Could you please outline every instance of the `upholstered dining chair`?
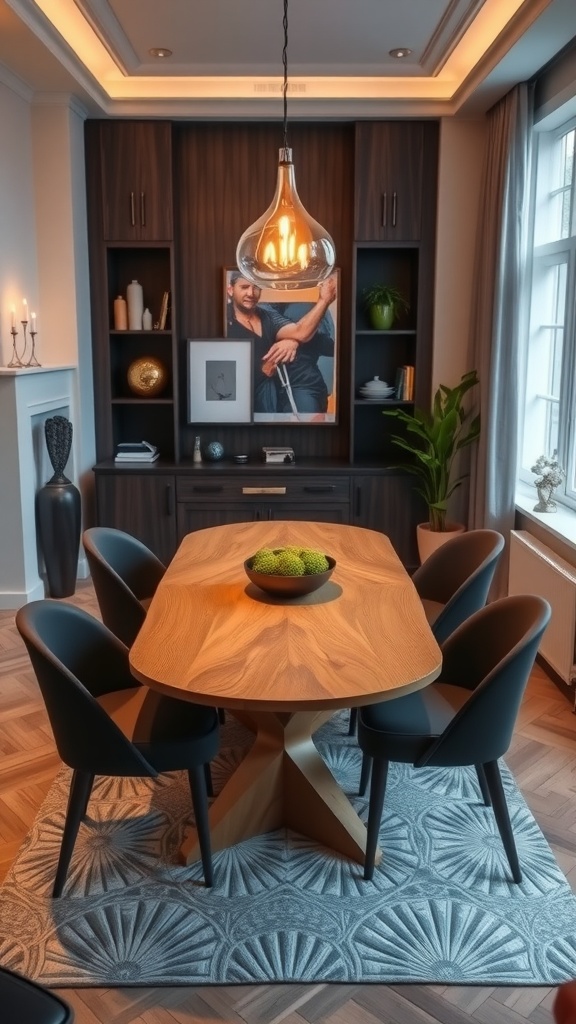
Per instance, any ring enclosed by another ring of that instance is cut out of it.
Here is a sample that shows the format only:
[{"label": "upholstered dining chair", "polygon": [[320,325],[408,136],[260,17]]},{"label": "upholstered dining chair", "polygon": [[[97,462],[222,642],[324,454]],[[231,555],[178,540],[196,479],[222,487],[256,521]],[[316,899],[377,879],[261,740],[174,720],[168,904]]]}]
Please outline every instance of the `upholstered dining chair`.
[{"label": "upholstered dining chair", "polygon": [[[149,603],[166,570],[165,566],[149,548],[136,538],[125,532],[114,528],[94,527],[85,530],[82,539],[102,619],[107,626],[126,646],[131,647],[143,623]],[[208,766],[207,775],[208,793],[212,796],[212,783]],[[218,714],[221,724],[225,722],[225,710],[219,707]]]},{"label": "upholstered dining chair", "polygon": [[411,763],[416,768],[475,766],[485,804],[492,806],[514,882],[519,883],[522,877],[497,760],[508,750],[521,700],[535,659],[540,641],[550,617],[550,606],[544,599],[533,595],[503,597],[470,616],[442,645],[443,664],[439,679],[415,693],[361,708],[358,725],[358,741],[364,757],[372,760],[372,765],[364,878],[372,879],[389,762]]},{"label": "upholstered dining chair", "polygon": [[[488,529],[476,529],[459,534],[439,547],[413,574],[412,579],[423,605],[426,616],[436,640],[440,644],[467,618],[485,605],[498,561],[504,547],[504,538],[499,532]],[[357,723],[357,709],[351,709],[348,732],[354,735]]]},{"label": "upholstered dining chair", "polygon": [[52,896],[61,896],[80,824],[85,815],[96,775],[131,777],[155,777],[164,772],[187,770],[206,886],[211,886],[213,881],[205,766],[216,754],[219,746],[219,727],[216,709],[161,695],[138,683],[130,672],[127,648],[106,626],[83,610],[71,604],[47,599],[26,604],[16,613],[16,624],[27,648],[46,707],[60,757],[72,770],[71,787]]},{"label": "upholstered dining chair", "polygon": [[74,1017],[72,1010],[59,996],[33,981],[4,967],[0,967],[0,1018],[3,1024],[72,1024]]},{"label": "upholstered dining chair", "polygon": [[101,615],[105,624],[126,646],[131,647],[144,620],[147,606],[166,570],[165,566],[148,547],[136,538],[121,530],[104,527],[91,527],[84,531],[82,539]]}]

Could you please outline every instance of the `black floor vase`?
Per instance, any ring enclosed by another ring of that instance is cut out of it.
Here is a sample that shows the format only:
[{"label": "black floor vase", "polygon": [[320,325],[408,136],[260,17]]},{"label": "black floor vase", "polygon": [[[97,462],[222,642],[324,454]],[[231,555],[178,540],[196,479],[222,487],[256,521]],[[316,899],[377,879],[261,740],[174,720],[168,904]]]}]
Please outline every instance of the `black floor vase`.
[{"label": "black floor vase", "polygon": [[56,416],[46,420],[45,431],[47,449],[55,473],[49,482],[38,490],[36,497],[36,516],[40,543],[45,564],[49,595],[57,599],[74,595],[76,585],[81,526],[81,502],[79,489],[64,475],[63,470],[68,460],[72,441],[72,424],[64,417]]}]

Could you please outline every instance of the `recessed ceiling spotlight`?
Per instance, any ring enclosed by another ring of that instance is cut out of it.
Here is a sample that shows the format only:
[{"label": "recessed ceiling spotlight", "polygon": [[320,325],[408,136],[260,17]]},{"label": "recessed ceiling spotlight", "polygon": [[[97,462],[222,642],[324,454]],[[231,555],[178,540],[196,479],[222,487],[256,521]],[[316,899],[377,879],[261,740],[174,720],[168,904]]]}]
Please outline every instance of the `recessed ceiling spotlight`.
[{"label": "recessed ceiling spotlight", "polygon": [[152,56],[158,58],[164,58],[172,56],[173,51],[165,47],[157,47],[149,49],[148,53]]},{"label": "recessed ceiling spotlight", "polygon": [[396,58],[403,58],[408,56],[412,53],[411,49],[404,47],[389,50],[389,56]]}]

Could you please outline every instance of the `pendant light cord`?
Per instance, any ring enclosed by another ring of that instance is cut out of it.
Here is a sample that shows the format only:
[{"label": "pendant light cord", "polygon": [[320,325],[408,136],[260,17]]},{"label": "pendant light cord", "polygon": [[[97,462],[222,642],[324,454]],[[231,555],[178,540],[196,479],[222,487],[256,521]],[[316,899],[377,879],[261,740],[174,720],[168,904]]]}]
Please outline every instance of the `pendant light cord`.
[{"label": "pendant light cord", "polygon": [[287,50],[288,46],[288,0],[284,0],[283,6],[284,10],[283,17],[284,44],[282,53],[283,71],[283,135],[284,137],[283,144],[285,151],[288,147],[287,103],[288,75]]}]

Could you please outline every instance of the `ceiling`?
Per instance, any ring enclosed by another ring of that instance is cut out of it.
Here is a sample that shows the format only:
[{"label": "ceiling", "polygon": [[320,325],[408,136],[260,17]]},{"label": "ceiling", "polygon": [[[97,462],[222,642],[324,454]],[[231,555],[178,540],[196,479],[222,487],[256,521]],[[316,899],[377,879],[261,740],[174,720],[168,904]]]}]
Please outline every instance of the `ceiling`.
[{"label": "ceiling", "polygon": [[[205,117],[278,117],[282,104],[283,0],[9,0],[0,0],[0,79],[37,99],[72,94],[90,113],[122,116]],[[288,109],[291,117],[479,116],[517,81],[530,77],[576,35],[576,1],[570,0],[288,0]],[[402,59],[390,55],[389,50],[403,47],[413,51]],[[171,57],[151,57],[151,48],[169,48]]]}]

